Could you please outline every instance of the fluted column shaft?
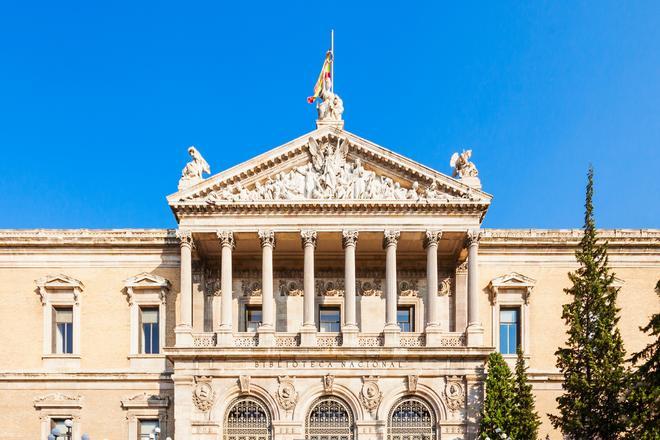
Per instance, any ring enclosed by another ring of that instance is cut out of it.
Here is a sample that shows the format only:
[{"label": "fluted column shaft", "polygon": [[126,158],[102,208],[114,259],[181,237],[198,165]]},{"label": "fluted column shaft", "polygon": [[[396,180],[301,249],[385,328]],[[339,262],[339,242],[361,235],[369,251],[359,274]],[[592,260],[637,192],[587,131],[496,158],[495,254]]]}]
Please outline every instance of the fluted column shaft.
[{"label": "fluted column shaft", "polygon": [[218,231],[217,235],[221,244],[221,316],[220,331],[232,332],[232,292],[233,288],[232,269],[233,248],[235,247],[234,237],[232,231]]},{"label": "fluted column shaft", "polygon": [[316,231],[304,230],[301,234],[302,243],[304,251],[304,276],[303,287],[304,293],[303,328],[316,329],[315,318],[315,285],[314,262],[314,255],[317,239],[317,235]]},{"label": "fluted column shaft", "polygon": [[262,328],[267,329],[274,329],[274,311],[273,288],[273,251],[275,244],[275,235],[273,231],[259,231],[258,234],[261,242],[262,250]]},{"label": "fluted column shaft", "polygon": [[387,230],[384,234],[384,245],[386,252],[386,322],[385,329],[398,329],[397,318],[397,272],[396,255],[397,243],[400,236],[400,231]]},{"label": "fluted column shaft", "polygon": [[426,326],[431,328],[439,326],[438,311],[438,269],[437,260],[438,242],[442,233],[435,231],[426,231],[424,245],[426,249],[427,257],[427,265],[426,269],[427,283]]},{"label": "fluted column shaft", "polygon": [[345,288],[344,302],[345,318],[345,326],[349,328],[357,328],[356,311],[356,269],[355,265],[356,247],[358,236],[358,231],[343,231],[342,236],[342,240],[345,253],[345,278],[344,282]]},{"label": "fluted column shaft", "polygon": [[180,299],[180,319],[179,326],[182,328],[192,329],[192,254],[193,240],[191,231],[185,230],[177,230],[177,236],[180,241],[180,290],[181,294]]},{"label": "fluted column shaft", "polygon": [[468,249],[468,326],[472,326],[475,325],[480,326],[478,285],[478,249],[480,236],[480,232],[477,230],[468,231],[467,241]]}]

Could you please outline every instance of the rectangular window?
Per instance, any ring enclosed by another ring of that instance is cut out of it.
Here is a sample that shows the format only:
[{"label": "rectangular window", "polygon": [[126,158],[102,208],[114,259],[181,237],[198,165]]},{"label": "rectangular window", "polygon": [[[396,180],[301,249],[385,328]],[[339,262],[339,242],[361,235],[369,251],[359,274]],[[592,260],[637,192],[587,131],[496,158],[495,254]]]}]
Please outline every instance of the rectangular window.
[{"label": "rectangular window", "polygon": [[138,432],[138,436],[139,440],[150,440],[150,434],[155,434],[158,427],[159,429],[159,421],[156,419],[140,419],[139,422]]},{"label": "rectangular window", "polygon": [[520,308],[500,308],[500,352],[503,354],[516,354],[519,343],[520,335]]},{"label": "rectangular window", "polygon": [[262,312],[261,307],[246,306],[245,313],[245,326],[244,331],[249,332],[256,332],[258,328],[262,322]]},{"label": "rectangular window", "polygon": [[319,307],[319,332],[340,332],[341,323],[340,310],[338,307]]},{"label": "rectangular window", "polygon": [[402,332],[414,332],[414,306],[401,306],[397,308],[397,322]]},{"label": "rectangular window", "polygon": [[141,354],[159,354],[159,311],[158,307],[140,307],[140,319],[142,332],[141,333]]},{"label": "rectangular window", "polygon": [[53,430],[53,429],[57,428],[60,435],[55,439],[58,440],[65,440],[67,439],[67,435],[68,429],[65,424],[65,418],[52,418],[51,421],[51,434]]},{"label": "rectangular window", "polygon": [[52,334],[53,334],[53,352],[57,354],[73,354],[73,307],[57,307],[53,309],[53,320],[54,326]]}]

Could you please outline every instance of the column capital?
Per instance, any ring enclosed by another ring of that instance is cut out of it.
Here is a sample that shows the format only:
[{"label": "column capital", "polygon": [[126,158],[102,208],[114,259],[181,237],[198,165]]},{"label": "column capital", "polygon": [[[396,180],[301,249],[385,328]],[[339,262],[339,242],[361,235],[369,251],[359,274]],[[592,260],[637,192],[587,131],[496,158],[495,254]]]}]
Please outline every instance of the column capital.
[{"label": "column capital", "polygon": [[396,245],[400,237],[400,231],[396,230],[385,230],[384,232],[383,247],[385,248],[389,246]]},{"label": "column capital", "polygon": [[262,247],[269,246],[273,248],[275,247],[275,235],[274,231],[270,230],[259,230],[258,232],[258,236],[260,240],[261,244]]},{"label": "column capital", "polygon": [[176,236],[180,243],[180,246],[187,246],[192,248],[194,245],[193,237],[192,235],[192,231],[185,229],[180,229],[176,230]]},{"label": "column capital", "polygon": [[482,232],[478,229],[471,229],[467,231],[466,242],[466,244],[469,246],[477,244],[480,240],[482,236]]},{"label": "column capital", "polygon": [[222,246],[230,246],[232,249],[235,248],[235,243],[234,236],[232,231],[222,230],[220,230],[216,232],[218,239],[219,239]]},{"label": "column capital", "polygon": [[301,230],[300,234],[302,242],[302,246],[305,247],[308,245],[313,245],[311,246],[316,247],[317,243],[317,232],[313,230]]},{"label": "column capital", "polygon": [[442,236],[442,231],[432,230],[426,230],[423,245],[425,249],[432,245],[437,245]]},{"label": "column capital", "polygon": [[359,234],[357,230],[343,230],[342,233],[342,244],[345,249],[348,246],[356,246]]}]

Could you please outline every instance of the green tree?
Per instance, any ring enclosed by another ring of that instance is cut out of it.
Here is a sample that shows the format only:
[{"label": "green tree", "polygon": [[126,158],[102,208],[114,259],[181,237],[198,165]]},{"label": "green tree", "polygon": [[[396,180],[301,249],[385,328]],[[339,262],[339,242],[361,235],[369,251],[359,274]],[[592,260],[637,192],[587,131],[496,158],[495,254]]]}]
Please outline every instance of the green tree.
[{"label": "green tree", "polygon": [[514,392],[513,379],[511,371],[500,353],[495,352],[490,354],[487,363],[487,376],[485,382],[485,398],[483,410],[481,415],[480,430],[480,438],[500,439],[500,435],[496,430],[500,430],[508,434],[513,430],[515,421],[514,416]]},{"label": "green tree", "polygon": [[[642,350],[632,355],[630,361],[638,367],[631,375],[627,411],[630,424],[626,439],[635,440],[656,440],[660,438],[660,313],[656,313],[651,318],[650,322],[640,330],[649,334],[654,340]],[[660,296],[660,280],[656,286],[656,291]]]},{"label": "green tree", "polygon": [[517,359],[515,368],[514,389],[514,411],[515,425],[510,435],[514,440],[536,440],[540,423],[540,419],[538,414],[535,410],[535,401],[531,386],[528,382],[525,361],[523,354],[519,347],[517,354]]},{"label": "green tree", "polygon": [[553,425],[561,429],[566,438],[578,440],[611,440],[620,438],[625,429],[622,400],[626,379],[624,364],[625,352],[620,334],[617,327],[619,310],[616,305],[618,290],[612,287],[613,276],[608,267],[607,244],[599,243],[593,213],[593,170],[590,166],[586,191],[584,231],[576,256],[579,266],[577,270],[568,274],[573,286],[564,291],[572,297],[571,302],[563,306],[562,316],[567,326],[567,339],[565,347],[560,347],[556,352],[557,366],[564,376],[563,394],[557,398],[559,415],[549,415]]}]

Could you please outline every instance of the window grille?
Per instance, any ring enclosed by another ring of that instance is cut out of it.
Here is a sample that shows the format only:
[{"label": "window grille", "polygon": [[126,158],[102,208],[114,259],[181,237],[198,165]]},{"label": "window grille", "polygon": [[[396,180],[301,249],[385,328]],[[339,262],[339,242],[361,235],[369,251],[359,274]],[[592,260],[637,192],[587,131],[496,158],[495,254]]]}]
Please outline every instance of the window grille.
[{"label": "window grille", "polygon": [[351,411],[347,404],[335,397],[323,397],[314,404],[306,420],[306,433],[305,440],[354,440],[354,429],[353,416]]},{"label": "window grille", "polygon": [[436,419],[433,411],[426,402],[417,398],[404,398],[391,410],[388,422],[388,431],[387,440],[437,440]]},{"label": "window grille", "polygon": [[234,403],[230,408],[226,416],[224,431],[224,440],[272,440],[270,414],[263,403],[253,398],[241,398]]}]

